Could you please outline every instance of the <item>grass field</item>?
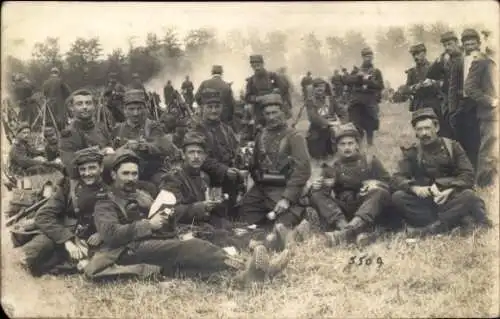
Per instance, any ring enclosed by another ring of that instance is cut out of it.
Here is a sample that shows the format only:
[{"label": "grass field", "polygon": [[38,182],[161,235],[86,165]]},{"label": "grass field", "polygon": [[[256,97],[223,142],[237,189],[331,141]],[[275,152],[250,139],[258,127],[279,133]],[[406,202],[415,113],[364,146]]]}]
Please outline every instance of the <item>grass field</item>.
[{"label": "grass field", "polygon": [[[354,247],[326,248],[318,236],[312,238],[300,246],[285,272],[273,281],[241,291],[229,289],[225,282],[213,284],[192,280],[173,279],[161,285],[153,283],[133,281],[99,285],[88,283],[78,276],[59,278],[49,276],[33,279],[15,263],[20,254],[12,248],[6,232],[2,230],[2,306],[13,317],[36,317],[157,318],[309,318],[448,317],[487,317],[498,316],[499,269],[498,200],[497,188],[482,191],[482,196],[488,199],[490,217],[495,225],[492,230],[475,233],[468,237],[445,235],[408,244],[400,233],[362,249]],[[400,152],[398,145],[413,139],[406,105],[381,105],[381,129],[376,138],[376,147],[372,150],[393,173]],[[366,256],[373,261],[371,265],[348,265],[352,256]],[[302,121],[299,128],[304,130],[308,124]],[[3,195],[2,207],[8,199]],[[382,261],[382,266],[376,263],[377,258]]]}]

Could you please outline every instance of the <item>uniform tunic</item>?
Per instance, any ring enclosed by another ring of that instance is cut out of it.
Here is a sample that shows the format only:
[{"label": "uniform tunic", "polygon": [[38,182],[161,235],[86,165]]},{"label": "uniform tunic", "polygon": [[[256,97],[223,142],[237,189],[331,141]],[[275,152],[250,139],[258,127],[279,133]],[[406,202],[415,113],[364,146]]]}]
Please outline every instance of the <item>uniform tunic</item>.
[{"label": "uniform tunic", "polygon": [[[324,168],[322,174],[322,178],[334,178],[335,182],[332,188],[323,188],[317,191],[313,191],[311,195],[311,204],[318,212],[323,221],[325,228],[330,228],[341,219],[346,220],[351,220],[355,215],[367,222],[373,224],[381,215],[388,204],[390,199],[390,194],[388,188],[377,188],[364,195],[359,194],[364,181],[371,180],[376,180],[388,184],[390,183],[390,175],[379,160],[374,156],[359,154],[350,158],[342,158],[337,160],[331,165]],[[331,195],[332,190],[334,195]]]},{"label": "uniform tunic", "polygon": [[[289,227],[299,223],[304,210],[297,206],[298,201],[302,194],[303,189],[311,175],[310,157],[304,137],[294,130],[284,125],[274,130],[264,129],[257,137],[252,166],[250,170],[255,183],[245,195],[239,205],[239,217],[244,221],[251,224],[258,223],[266,223],[266,214],[273,210],[276,204],[280,199],[285,198],[289,200],[291,204],[289,211],[279,215],[277,220]],[[259,177],[261,172],[277,173],[285,176],[285,183],[281,186],[276,186],[261,182]]]},{"label": "uniform tunic", "polygon": [[[398,170],[393,177],[393,185],[398,191],[393,194],[393,201],[403,215],[407,223],[413,226],[425,226],[439,219],[446,224],[451,226],[457,224],[466,214],[473,214],[479,216],[483,215],[485,211],[478,211],[481,200],[471,189],[474,182],[474,176],[472,166],[463,149],[458,142],[450,140],[446,143],[444,138],[439,138],[429,145],[421,145],[415,144],[407,148],[402,148],[403,156],[398,165]],[[455,189],[445,204],[439,206],[430,198],[421,199],[412,193],[411,186],[430,186],[435,183],[440,190],[451,188]]]}]

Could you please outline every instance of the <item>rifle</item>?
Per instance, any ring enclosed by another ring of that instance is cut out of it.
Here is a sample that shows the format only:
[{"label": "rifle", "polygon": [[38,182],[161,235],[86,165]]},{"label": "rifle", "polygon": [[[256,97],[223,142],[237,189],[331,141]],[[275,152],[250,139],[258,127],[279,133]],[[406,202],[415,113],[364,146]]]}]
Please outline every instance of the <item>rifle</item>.
[{"label": "rifle", "polygon": [[6,223],[6,226],[10,226],[24,217],[43,206],[49,199],[50,198],[45,198],[41,200],[26,208],[22,208],[17,214],[9,218]]},{"label": "rifle", "polygon": [[313,89],[312,85],[310,85],[306,87],[305,93],[304,102],[299,111],[296,118],[292,124],[291,126],[293,129],[297,125],[300,120],[302,116],[302,114],[305,108],[307,103],[312,100],[313,93]]}]

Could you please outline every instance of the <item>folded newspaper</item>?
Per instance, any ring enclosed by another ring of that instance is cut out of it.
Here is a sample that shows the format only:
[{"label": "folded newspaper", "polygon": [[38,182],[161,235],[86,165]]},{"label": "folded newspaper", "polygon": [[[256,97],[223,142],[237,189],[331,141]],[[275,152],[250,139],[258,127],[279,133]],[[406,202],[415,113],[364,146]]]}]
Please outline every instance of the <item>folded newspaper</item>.
[{"label": "folded newspaper", "polygon": [[176,198],[174,194],[170,192],[165,190],[161,190],[151,206],[148,214],[148,218],[152,218],[155,215],[159,213],[163,213],[167,215],[173,214],[173,208],[177,202]]}]

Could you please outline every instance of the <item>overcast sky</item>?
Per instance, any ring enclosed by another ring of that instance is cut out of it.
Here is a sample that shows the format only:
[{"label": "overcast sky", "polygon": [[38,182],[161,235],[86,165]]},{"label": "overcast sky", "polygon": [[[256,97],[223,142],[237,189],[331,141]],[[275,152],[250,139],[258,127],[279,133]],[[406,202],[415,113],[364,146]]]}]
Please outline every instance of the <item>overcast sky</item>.
[{"label": "overcast sky", "polygon": [[483,23],[495,28],[499,25],[498,14],[498,5],[496,1],[434,2],[327,2],[263,3],[119,3],[61,3],[60,2],[31,2],[5,3],[2,7],[2,52],[15,55],[20,58],[30,58],[34,43],[42,41],[48,36],[59,37],[62,52],[66,52],[76,37],[84,37],[99,36],[105,53],[109,53],[114,47],[128,48],[128,37],[136,36],[136,44],[142,44],[148,31],[160,33],[164,27],[175,26],[183,37],[189,29],[207,26],[213,27],[222,33],[235,29],[258,28],[263,32],[275,29],[302,27],[305,31],[316,30],[319,35],[335,32],[341,34],[349,29],[363,30],[366,38],[371,42],[374,38],[377,28],[394,25],[403,26],[415,23],[432,23],[440,21],[454,25]]}]

